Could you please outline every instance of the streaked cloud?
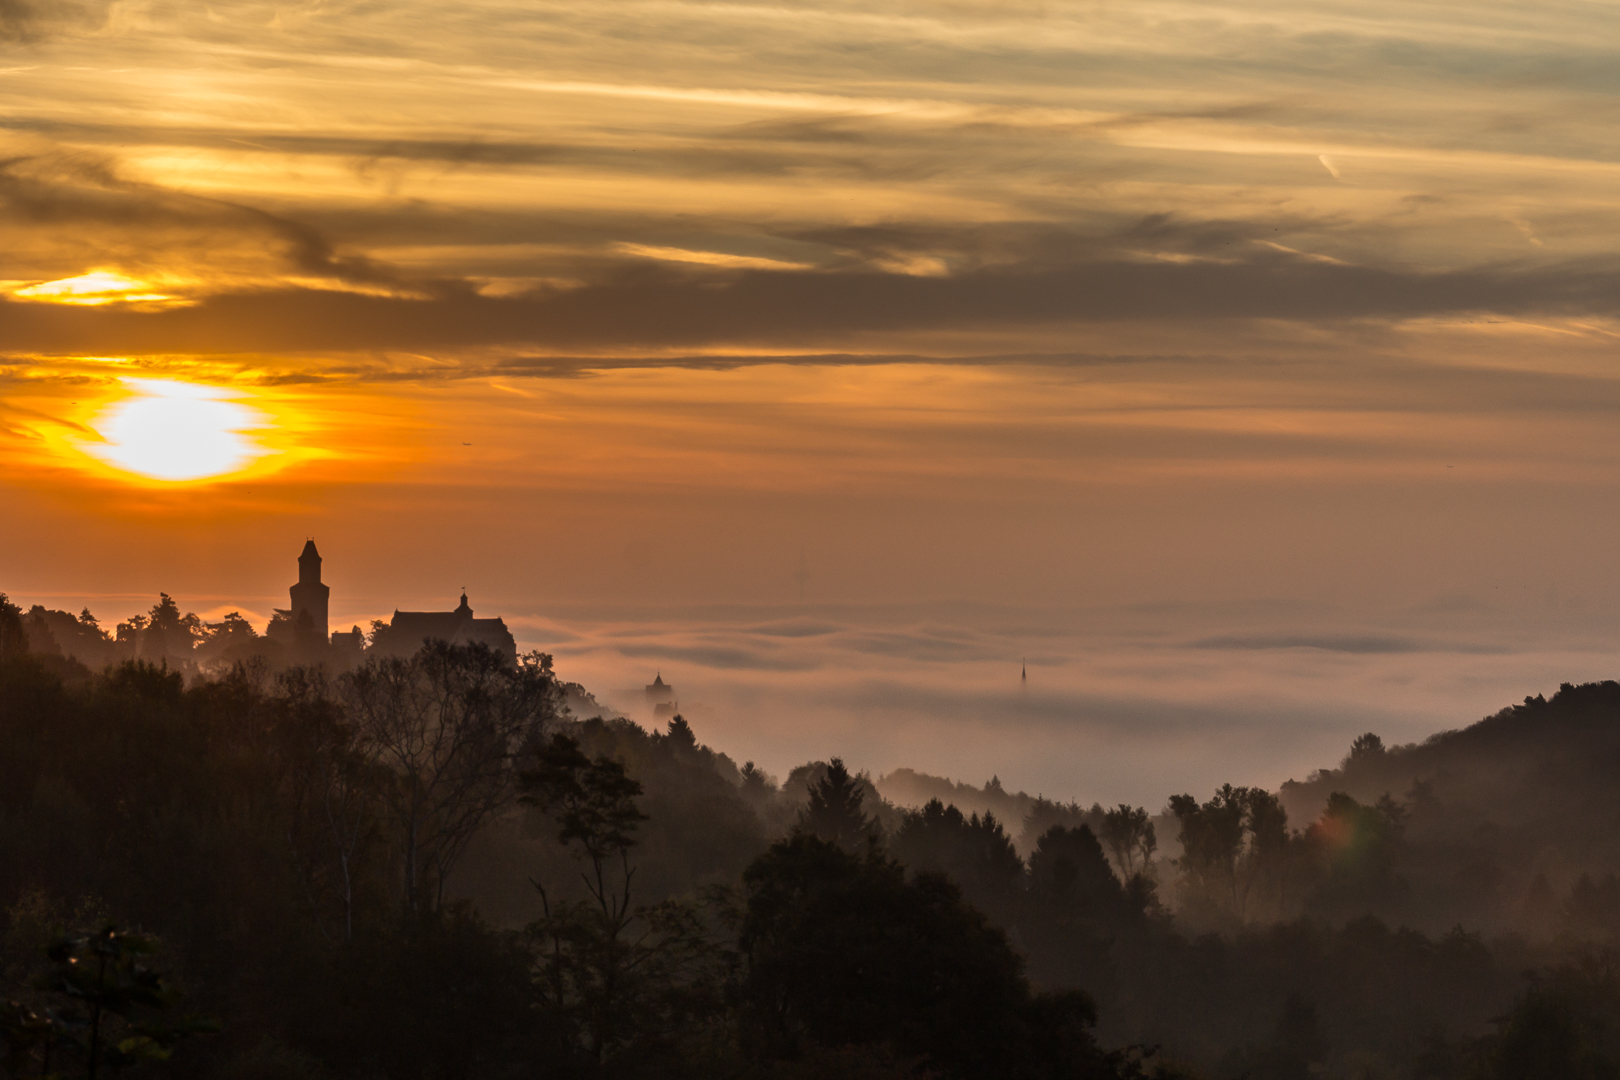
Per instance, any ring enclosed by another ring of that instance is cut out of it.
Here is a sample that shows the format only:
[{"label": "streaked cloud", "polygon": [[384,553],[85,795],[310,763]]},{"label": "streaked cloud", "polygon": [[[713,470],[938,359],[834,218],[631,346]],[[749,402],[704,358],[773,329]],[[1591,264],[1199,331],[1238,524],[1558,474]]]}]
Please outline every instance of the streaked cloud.
[{"label": "streaked cloud", "polygon": [[621,243],[617,249],[627,255],[663,261],[694,264],[732,269],[765,270],[792,270],[807,269],[804,264],[760,257],[635,244]]},{"label": "streaked cloud", "polygon": [[[457,7],[271,4],[10,6],[12,54],[29,62],[0,79],[7,162],[0,186],[13,281],[65,281],[100,272],[146,282],[161,272],[199,282],[186,294],[218,305],[175,320],[64,314],[43,328],[21,324],[0,349],[74,352],[123,336],[126,352],[241,351],[244,338],[282,328],[265,347],[293,351],[431,348],[451,358],[496,343],[559,351],[640,346],[820,348],[831,327],[914,335],[907,352],[956,352],[985,329],[1106,320],[1121,329],[1161,318],[1244,320],[1370,319],[1391,328],[1440,313],[1612,316],[1616,161],[1608,151],[1615,33],[1586,7],[1554,5],[1531,19],[1507,3],[1471,9],[1306,5],[925,5],[632,3],[603,9],[492,0]],[[642,328],[605,312],[646,311]]]}]

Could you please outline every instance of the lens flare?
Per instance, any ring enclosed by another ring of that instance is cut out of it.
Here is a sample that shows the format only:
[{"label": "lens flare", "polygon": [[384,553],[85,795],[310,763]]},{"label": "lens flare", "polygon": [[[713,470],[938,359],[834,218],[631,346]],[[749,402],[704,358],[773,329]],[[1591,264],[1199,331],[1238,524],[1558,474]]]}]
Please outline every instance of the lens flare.
[{"label": "lens flare", "polygon": [[248,433],[266,426],[267,419],[258,410],[234,400],[228,390],[182,382],[127,379],[123,382],[136,393],[108,407],[90,424],[103,441],[82,443],[82,450],[114,468],[155,480],[177,482],[214,478],[244,469],[269,451]]}]

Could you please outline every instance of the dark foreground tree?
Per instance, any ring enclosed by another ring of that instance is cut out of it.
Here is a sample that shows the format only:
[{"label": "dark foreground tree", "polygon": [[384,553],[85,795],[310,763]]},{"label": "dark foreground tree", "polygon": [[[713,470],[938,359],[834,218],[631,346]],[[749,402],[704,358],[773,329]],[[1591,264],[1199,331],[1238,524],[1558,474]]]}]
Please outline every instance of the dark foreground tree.
[{"label": "dark foreground tree", "polygon": [[354,944],[339,951],[327,967],[333,981],[324,1009],[310,1008],[283,1031],[297,1045],[311,1049],[331,1072],[265,1071],[266,1080],[368,1077],[404,1080],[490,1080],[539,1075],[567,1077],[572,1049],[552,1017],[536,1013],[529,952],[512,935],[493,932],[464,905],[455,904],[411,922],[360,934]]},{"label": "dark foreground tree", "polygon": [[550,1012],[573,1026],[577,1043],[593,1062],[669,1053],[670,1044],[721,1013],[729,954],[710,940],[708,913],[699,905],[671,899],[653,906],[635,906],[633,898],[635,831],[646,818],[635,803],[642,786],[626,774],[623,764],[603,756],[588,757],[573,738],[556,734],[537,754],[534,764],[521,775],[522,800],[543,810],[556,824],[558,841],[571,848],[582,867],[582,879],[589,899],[573,902],[555,897],[543,882],[536,881],[545,914],[527,931],[537,953],[537,989]]},{"label": "dark foreground tree", "polygon": [[539,654],[521,658],[514,668],[501,654],[480,644],[462,647],[431,640],[413,658],[372,658],[342,679],[344,703],[362,754],[388,771],[393,780],[382,789],[380,801],[395,830],[401,857],[405,908],[413,913],[440,907],[450,872],[476,831],[512,798],[516,757],[562,715],[562,693],[552,672],[550,657]]},{"label": "dark foreground tree", "polygon": [[1323,1071],[1322,1061],[1329,1049],[1319,1030],[1315,1005],[1296,991],[1285,999],[1272,1039],[1267,1044],[1246,1046],[1235,1050],[1228,1055],[1220,1071],[1221,1075],[1244,1076],[1254,1080],[1309,1080]]},{"label": "dark foreground tree", "polygon": [[1507,1015],[1498,1020],[1498,1033],[1486,1046],[1484,1076],[1491,1080],[1611,1080],[1620,1079],[1620,953],[1609,947],[1584,951],[1569,962],[1532,980],[1532,984]]},{"label": "dark foreground tree", "polygon": [[[281,771],[281,788],[287,813],[287,843],[319,930],[329,940],[354,940],[358,887],[369,848],[382,848],[364,843],[377,833],[384,792],[393,789],[395,776],[375,758],[375,749],[364,741],[360,730],[346,720],[341,702],[321,668],[294,667],[275,678],[277,694],[266,703]],[[248,668],[240,664],[216,685],[227,690]]]},{"label": "dark foreground tree", "polygon": [[0,1005],[0,1033],[7,1043],[6,1072],[11,1076],[63,1077],[71,1066],[87,1080],[119,1072],[139,1063],[167,1060],[176,1044],[190,1035],[219,1030],[216,1022],[196,1019],[168,1020],[164,1015],[180,996],[163,975],[145,964],[145,958],[156,949],[152,940],[108,925],[93,933],[59,936],[49,947],[50,970],[40,985],[44,998],[35,1004],[9,1000]]},{"label": "dark foreground tree", "polygon": [[747,906],[739,942],[749,964],[743,993],[749,1010],[744,1036],[761,1058],[792,1060],[818,1047],[881,1046],[950,1078],[1074,1078],[1129,1075],[1138,1069],[1135,1057],[1102,1053],[1090,1032],[1096,1018],[1090,1000],[1082,994],[1032,996],[1019,959],[1003,934],[961,901],[957,888],[942,877],[924,874],[908,881],[902,866],[873,850],[857,856],[830,842],[802,833],[775,845],[746,871]]}]

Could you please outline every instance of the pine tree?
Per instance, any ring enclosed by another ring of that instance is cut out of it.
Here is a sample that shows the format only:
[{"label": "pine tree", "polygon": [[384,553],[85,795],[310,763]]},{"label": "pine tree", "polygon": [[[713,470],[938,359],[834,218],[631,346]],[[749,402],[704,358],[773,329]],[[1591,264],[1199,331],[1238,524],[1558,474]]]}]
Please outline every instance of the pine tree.
[{"label": "pine tree", "polygon": [[851,775],[840,758],[833,758],[821,780],[810,787],[808,804],[800,814],[798,831],[816,836],[849,851],[856,851],[880,842],[880,827],[863,809],[864,794],[857,779]]}]

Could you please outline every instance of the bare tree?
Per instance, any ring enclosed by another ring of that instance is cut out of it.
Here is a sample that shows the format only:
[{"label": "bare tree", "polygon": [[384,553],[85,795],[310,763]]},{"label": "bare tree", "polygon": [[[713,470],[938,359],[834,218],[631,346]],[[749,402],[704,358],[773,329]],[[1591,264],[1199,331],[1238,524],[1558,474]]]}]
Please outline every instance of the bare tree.
[{"label": "bare tree", "polygon": [[440,908],[450,871],[479,827],[513,799],[514,760],[525,749],[535,746],[548,725],[564,713],[563,694],[552,673],[550,657],[532,653],[512,665],[500,654],[478,643],[463,647],[432,640],[410,659],[372,658],[342,678],[343,697],[364,754],[387,769],[390,781],[380,790],[383,810],[395,831],[403,864],[404,904],[409,912]]}]

